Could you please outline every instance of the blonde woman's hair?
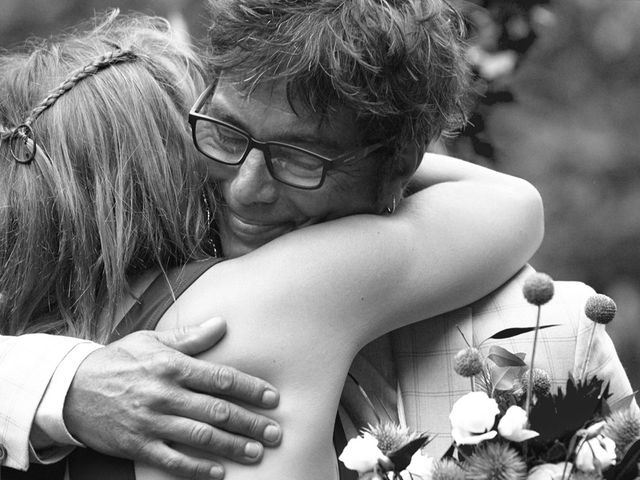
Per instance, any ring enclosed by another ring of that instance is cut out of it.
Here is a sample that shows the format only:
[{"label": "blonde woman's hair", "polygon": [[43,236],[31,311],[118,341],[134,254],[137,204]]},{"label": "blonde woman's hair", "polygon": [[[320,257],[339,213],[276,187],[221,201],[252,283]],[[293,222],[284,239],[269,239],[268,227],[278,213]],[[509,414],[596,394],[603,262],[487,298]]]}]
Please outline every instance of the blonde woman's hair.
[{"label": "blonde woman's hair", "polygon": [[[192,145],[186,113],[204,86],[202,66],[192,50],[174,38],[166,20],[142,16],[122,18],[113,12],[97,19],[90,29],[48,42],[31,43],[29,52],[2,54],[0,60],[0,180],[0,334],[19,334],[31,332],[58,333],[104,341],[113,329],[117,304],[128,292],[127,276],[153,268],[165,268],[207,255],[209,242],[208,205],[214,205],[212,188],[206,181],[204,164]],[[38,154],[29,163],[15,161],[15,145],[29,132],[25,125],[32,130]],[[110,322],[97,322],[106,309]]]}]

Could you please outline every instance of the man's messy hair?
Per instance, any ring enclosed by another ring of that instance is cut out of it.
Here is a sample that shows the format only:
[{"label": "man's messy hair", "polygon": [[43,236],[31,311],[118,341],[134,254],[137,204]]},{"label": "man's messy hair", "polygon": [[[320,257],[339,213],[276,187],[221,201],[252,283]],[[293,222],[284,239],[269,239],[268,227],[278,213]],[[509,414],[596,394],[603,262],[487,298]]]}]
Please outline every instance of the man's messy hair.
[{"label": "man's messy hair", "polygon": [[223,73],[249,90],[266,81],[285,79],[291,96],[313,110],[329,115],[338,107],[347,107],[356,113],[365,142],[396,138],[396,146],[415,142],[423,151],[431,140],[460,128],[466,118],[464,105],[469,83],[468,66],[465,59],[464,24],[458,12],[444,0],[210,0],[213,21],[210,31],[214,74]]}]

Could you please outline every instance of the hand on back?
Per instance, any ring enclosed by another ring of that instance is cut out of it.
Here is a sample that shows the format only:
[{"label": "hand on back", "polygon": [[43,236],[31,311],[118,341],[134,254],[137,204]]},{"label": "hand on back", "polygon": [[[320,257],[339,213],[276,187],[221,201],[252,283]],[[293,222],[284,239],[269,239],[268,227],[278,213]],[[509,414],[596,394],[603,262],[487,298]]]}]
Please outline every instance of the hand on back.
[{"label": "hand on back", "polygon": [[71,434],[86,445],[102,453],[132,459],[157,466],[174,474],[194,478],[222,478],[223,469],[215,462],[189,456],[174,449],[172,445],[187,445],[242,463],[255,463],[263,456],[263,446],[275,446],[281,441],[280,427],[268,418],[237,406],[237,402],[262,408],[275,408],[279,402],[278,394],[272,386],[261,380],[227,367],[198,360],[189,356],[210,349],[225,333],[225,323],[220,320],[212,320],[199,326],[156,332],[145,331],[133,333],[89,355],[77,371],[65,401],[64,420]]}]

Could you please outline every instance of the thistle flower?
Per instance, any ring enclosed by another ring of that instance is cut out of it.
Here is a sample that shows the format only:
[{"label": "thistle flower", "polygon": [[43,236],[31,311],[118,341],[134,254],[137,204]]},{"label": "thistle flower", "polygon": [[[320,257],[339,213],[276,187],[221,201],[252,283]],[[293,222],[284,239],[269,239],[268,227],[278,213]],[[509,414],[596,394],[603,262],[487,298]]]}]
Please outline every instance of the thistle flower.
[{"label": "thistle flower", "polygon": [[465,472],[455,460],[445,458],[434,462],[431,478],[431,480],[465,480]]},{"label": "thistle flower", "polygon": [[530,376],[532,377],[532,393],[539,397],[549,395],[551,390],[551,382],[549,374],[544,369],[534,368],[531,372],[528,370],[521,376],[520,381],[524,390],[527,390]]},{"label": "thistle flower", "polygon": [[619,456],[623,456],[627,450],[636,440],[640,439],[640,413],[633,409],[628,408],[626,409],[618,410],[610,414],[606,419],[606,425],[604,430],[604,434],[615,442]]},{"label": "thistle flower", "polygon": [[411,432],[409,428],[400,426],[390,422],[387,422],[376,425],[370,425],[362,431],[374,437],[377,441],[378,448],[386,455],[390,452],[395,450],[407,444],[420,436],[414,432]]},{"label": "thistle flower", "polygon": [[474,347],[469,347],[459,351],[454,358],[454,371],[464,377],[472,377],[481,373],[483,369],[483,359],[479,350]]},{"label": "thistle flower", "polygon": [[554,291],[553,279],[549,275],[542,273],[534,273],[525,280],[523,287],[523,293],[527,301],[533,305],[540,306],[547,303],[553,297]]},{"label": "thistle flower", "polygon": [[617,311],[617,307],[614,301],[608,296],[600,294],[596,294],[589,297],[586,302],[585,307],[585,313],[587,317],[595,323],[604,324],[610,323],[614,318]]},{"label": "thistle flower", "polygon": [[490,443],[478,448],[468,460],[466,468],[466,480],[521,480],[526,478],[527,469],[524,461],[520,455],[512,448],[508,444],[498,443]]}]

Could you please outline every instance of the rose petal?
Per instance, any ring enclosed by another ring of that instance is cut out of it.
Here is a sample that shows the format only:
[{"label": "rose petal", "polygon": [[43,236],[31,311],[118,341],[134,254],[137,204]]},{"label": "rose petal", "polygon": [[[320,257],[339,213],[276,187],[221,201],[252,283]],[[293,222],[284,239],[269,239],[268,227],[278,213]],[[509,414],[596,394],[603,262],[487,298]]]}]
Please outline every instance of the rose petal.
[{"label": "rose petal", "polygon": [[379,459],[383,457],[383,454],[378,447],[378,441],[368,432],[363,435],[350,439],[339,457],[347,469],[358,471],[360,473],[372,471]]},{"label": "rose petal", "polygon": [[478,444],[483,441],[495,438],[498,432],[494,430],[481,434],[474,434],[469,432],[452,429],[452,436],[454,440],[457,444],[464,445],[474,445]]}]

